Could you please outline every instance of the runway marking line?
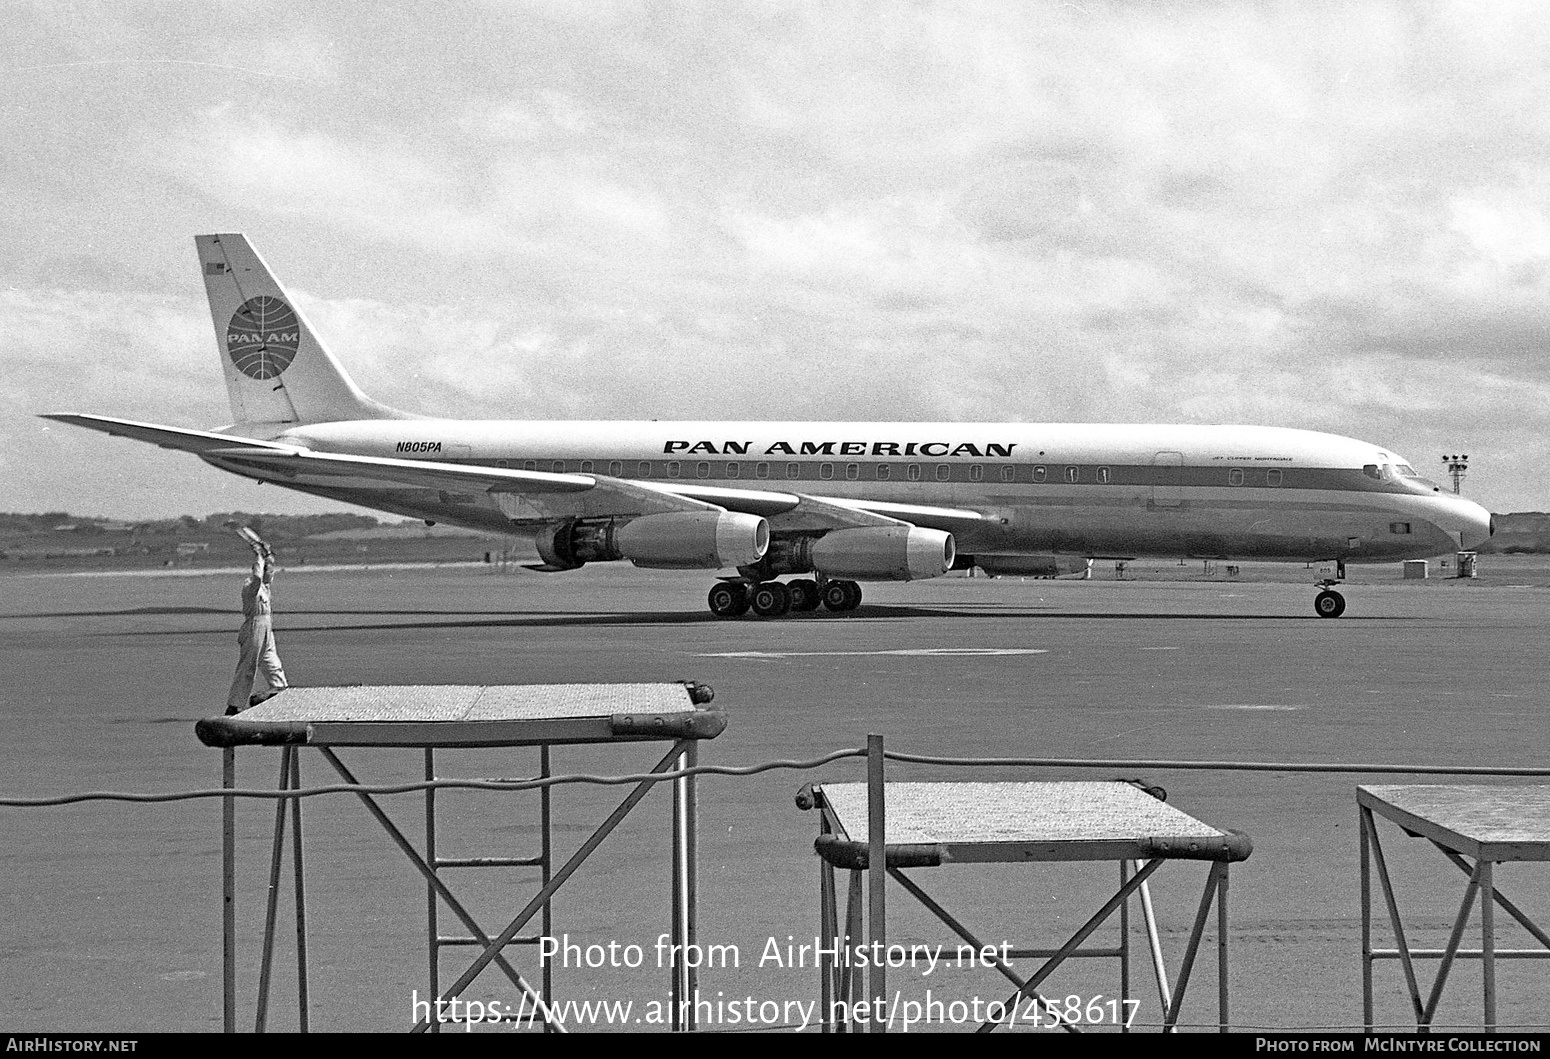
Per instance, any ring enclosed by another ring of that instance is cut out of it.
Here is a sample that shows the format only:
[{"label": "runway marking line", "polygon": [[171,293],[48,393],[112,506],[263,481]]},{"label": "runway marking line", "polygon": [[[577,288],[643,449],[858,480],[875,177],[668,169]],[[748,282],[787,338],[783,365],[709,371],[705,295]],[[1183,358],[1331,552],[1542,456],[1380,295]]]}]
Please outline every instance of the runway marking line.
[{"label": "runway marking line", "polygon": [[1279,704],[1207,704],[1203,708],[1215,710],[1271,711],[1300,711],[1306,709],[1305,705]]},{"label": "runway marking line", "polygon": [[985,657],[1048,654],[1048,649],[942,648],[830,651],[748,651],[701,653],[698,657],[744,658],[755,659],[778,659],[792,657],[849,656],[952,657]]}]

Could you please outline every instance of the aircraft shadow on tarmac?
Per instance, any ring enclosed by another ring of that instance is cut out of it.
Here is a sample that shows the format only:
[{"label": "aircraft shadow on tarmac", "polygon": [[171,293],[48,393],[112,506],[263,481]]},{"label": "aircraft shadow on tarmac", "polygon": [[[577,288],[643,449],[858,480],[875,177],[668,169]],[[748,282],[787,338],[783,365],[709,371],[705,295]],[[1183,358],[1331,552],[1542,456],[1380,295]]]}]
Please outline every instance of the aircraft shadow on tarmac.
[{"label": "aircraft shadow on tarmac", "polygon": [[[0,614],[0,619],[77,618],[102,617],[211,614],[220,615],[241,615],[241,609],[222,607],[182,606],[153,606],[148,607],[60,612],[24,612]],[[331,615],[394,615],[398,614],[453,615],[488,614],[492,616],[509,616],[509,611],[474,611],[463,609],[441,610],[390,608],[348,609],[332,608],[285,608],[285,614]]]},{"label": "aircraft shadow on tarmac", "polygon": [[[771,620],[752,617],[732,622],[705,612],[618,612],[590,614],[548,612],[521,614],[487,612],[403,610],[320,610],[292,610],[276,614],[275,631],[286,633],[478,628],[558,628],[729,625],[766,626]],[[947,609],[915,606],[863,604],[859,609],[843,614],[813,613],[776,619],[776,623],[837,621],[888,622],[922,617],[939,620],[1040,619],[1178,621],[1323,621],[1317,615],[1200,613],[1178,613],[1058,611],[1020,608]],[[455,615],[455,620],[412,620],[358,624],[295,624],[286,620],[287,615],[309,615]],[[94,636],[174,636],[229,635],[229,630],[224,629],[105,631],[88,634]],[[1342,621],[1408,621],[1413,619],[1383,615],[1347,616]],[[225,611],[191,608],[198,613],[234,613]]]}]

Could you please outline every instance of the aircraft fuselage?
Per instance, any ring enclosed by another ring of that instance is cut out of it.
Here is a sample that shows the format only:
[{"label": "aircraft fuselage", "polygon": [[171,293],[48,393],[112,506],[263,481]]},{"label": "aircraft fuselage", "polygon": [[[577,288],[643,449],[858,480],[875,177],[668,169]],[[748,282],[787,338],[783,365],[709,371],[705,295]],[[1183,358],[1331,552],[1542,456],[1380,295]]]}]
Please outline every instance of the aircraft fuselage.
[{"label": "aircraft fuselage", "polygon": [[[600,475],[673,487],[776,491],[979,512],[981,521],[944,520],[961,553],[1030,553],[1103,557],[1179,557],[1374,562],[1426,557],[1471,547],[1490,535],[1489,513],[1415,475],[1399,457],[1377,445],[1315,431],[1245,426],[917,423],[483,421],[416,419],[335,422],[264,431],[249,423],[229,430],[324,452],[558,473]],[[207,457],[216,466],[310,492],[398,513],[498,532],[518,533],[546,521],[515,494],[457,493],[252,472]],[[933,519],[912,514],[909,521],[931,527]]]}]

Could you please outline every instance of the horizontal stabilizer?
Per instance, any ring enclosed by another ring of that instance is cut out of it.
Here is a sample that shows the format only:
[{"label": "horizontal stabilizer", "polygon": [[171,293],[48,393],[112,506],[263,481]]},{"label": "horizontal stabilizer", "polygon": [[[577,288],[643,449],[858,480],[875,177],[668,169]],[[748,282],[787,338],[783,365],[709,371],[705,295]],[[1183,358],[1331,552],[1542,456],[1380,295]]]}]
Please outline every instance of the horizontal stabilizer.
[{"label": "horizontal stabilizer", "polygon": [[41,418],[64,423],[149,443],[162,448],[199,454],[239,444],[255,451],[260,450],[285,452],[294,451],[294,447],[255,439],[241,438],[215,432],[194,430],[108,417],[82,414],[44,414]]}]

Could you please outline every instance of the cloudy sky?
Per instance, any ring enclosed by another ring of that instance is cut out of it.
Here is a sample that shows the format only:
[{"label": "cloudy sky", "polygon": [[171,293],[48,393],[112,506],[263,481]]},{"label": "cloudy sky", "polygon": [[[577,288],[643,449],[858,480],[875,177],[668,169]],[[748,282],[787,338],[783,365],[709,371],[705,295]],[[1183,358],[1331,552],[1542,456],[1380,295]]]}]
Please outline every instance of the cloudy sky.
[{"label": "cloudy sky", "polygon": [[1442,452],[1470,453],[1466,493],[1497,511],[1550,510],[1550,16],[1541,3],[856,3],[488,2],[484,3],[8,3],[0,47],[0,453],[1,509],[140,517],[221,510],[319,511],[337,506],[229,477],[184,456],[40,421],[35,412],[82,411],[205,428],[230,420],[191,236],[242,230],[263,253],[364,389],[388,403],[424,413],[500,418],[697,418],[1249,423],[1322,429],[1386,444],[1440,478]]}]

